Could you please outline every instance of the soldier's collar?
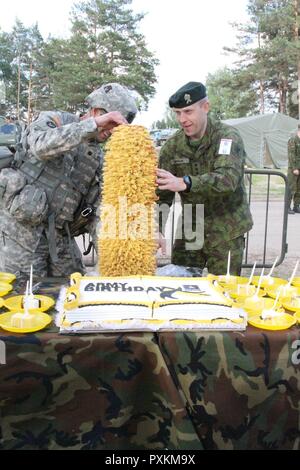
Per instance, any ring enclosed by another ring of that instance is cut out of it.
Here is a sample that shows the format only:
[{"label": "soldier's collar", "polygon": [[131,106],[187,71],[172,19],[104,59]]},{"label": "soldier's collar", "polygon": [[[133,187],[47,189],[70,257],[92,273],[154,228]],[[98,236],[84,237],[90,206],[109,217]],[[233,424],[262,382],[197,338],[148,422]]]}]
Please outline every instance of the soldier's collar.
[{"label": "soldier's collar", "polygon": [[186,141],[191,148],[194,149],[205,148],[209,146],[211,142],[211,132],[212,124],[211,119],[208,115],[207,125],[205,133],[201,139],[196,140],[192,141],[186,136],[185,137]]}]

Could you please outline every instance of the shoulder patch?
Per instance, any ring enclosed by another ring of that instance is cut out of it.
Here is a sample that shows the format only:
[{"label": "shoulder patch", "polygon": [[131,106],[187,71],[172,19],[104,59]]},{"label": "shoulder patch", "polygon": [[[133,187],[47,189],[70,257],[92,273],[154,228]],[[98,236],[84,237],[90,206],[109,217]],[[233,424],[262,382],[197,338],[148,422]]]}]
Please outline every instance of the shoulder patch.
[{"label": "shoulder patch", "polygon": [[56,128],[57,127],[53,121],[47,121],[47,126],[51,128]]},{"label": "shoulder patch", "polygon": [[230,155],[233,141],[232,139],[221,139],[220,144],[219,151],[219,155]]}]

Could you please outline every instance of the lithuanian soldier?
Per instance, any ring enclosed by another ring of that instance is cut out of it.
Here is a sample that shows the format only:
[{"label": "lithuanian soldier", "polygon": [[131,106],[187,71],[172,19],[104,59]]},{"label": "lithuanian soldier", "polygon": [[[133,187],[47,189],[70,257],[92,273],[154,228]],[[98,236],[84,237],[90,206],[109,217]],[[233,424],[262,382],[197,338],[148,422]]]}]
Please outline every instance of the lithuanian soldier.
[{"label": "lithuanian soldier", "polygon": [[137,111],[135,101],[127,88],[115,83],[102,86],[87,97],[89,112],[80,120],[73,114],[57,111],[41,112],[35,121],[24,132],[12,167],[3,169],[0,174],[0,270],[14,273],[22,284],[27,278],[32,264],[36,277],[64,277],[75,271],[84,272],[81,256],[74,237],[80,233],[80,224],[91,222],[98,203],[103,159],[99,144],[107,139],[115,126],[132,121]]},{"label": "lithuanian soldier", "polygon": [[[244,176],[245,151],[241,137],[236,130],[212,119],[208,116],[209,104],[205,86],[198,82],[189,82],[170,97],[169,104],[175,113],[181,129],[165,143],[160,152],[160,168],[157,172],[157,180],[160,205],[171,206],[176,192],[180,195],[183,211],[180,234],[175,242],[172,258],[174,264],[192,267],[207,268],[210,273],[218,275],[226,273],[229,250],[231,254],[231,274],[240,275],[244,246],[244,234],[250,230],[253,224],[248,204],[243,180]],[[160,237],[162,245],[164,237]]]},{"label": "lithuanian soldier", "polygon": [[[290,138],[288,145],[288,174],[289,196],[289,213],[292,214],[296,213],[300,213],[300,125],[299,123],[297,134]],[[293,203],[293,209],[292,206],[292,201]]]}]

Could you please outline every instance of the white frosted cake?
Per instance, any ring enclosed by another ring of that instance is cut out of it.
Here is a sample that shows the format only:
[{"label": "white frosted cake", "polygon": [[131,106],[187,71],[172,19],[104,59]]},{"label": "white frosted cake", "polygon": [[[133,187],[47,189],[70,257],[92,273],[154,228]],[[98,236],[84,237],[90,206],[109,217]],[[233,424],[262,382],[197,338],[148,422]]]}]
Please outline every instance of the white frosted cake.
[{"label": "white frosted cake", "polygon": [[223,292],[209,280],[205,278],[175,278],[139,276],[124,278],[118,277],[114,278],[84,277],[76,273],[71,276],[70,286],[62,291],[57,307],[59,314],[56,320],[62,333],[118,331],[145,331],[205,329],[234,330],[245,330],[247,323],[247,316],[244,310],[232,307],[232,301],[224,296]]}]

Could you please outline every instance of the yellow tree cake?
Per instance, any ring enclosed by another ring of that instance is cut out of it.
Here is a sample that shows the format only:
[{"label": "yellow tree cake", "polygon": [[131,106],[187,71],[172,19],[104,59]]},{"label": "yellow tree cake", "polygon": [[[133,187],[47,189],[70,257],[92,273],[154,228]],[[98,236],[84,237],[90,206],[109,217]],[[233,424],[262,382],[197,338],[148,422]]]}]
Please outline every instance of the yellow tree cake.
[{"label": "yellow tree cake", "polygon": [[151,138],[147,129],[142,126],[128,125],[121,125],[115,129],[106,147],[103,180],[102,198],[100,215],[101,219],[101,226],[98,245],[100,275],[108,277],[138,275],[154,275],[156,267],[156,253],[157,247],[155,237],[156,228],[155,223],[156,181],[157,155]]}]

